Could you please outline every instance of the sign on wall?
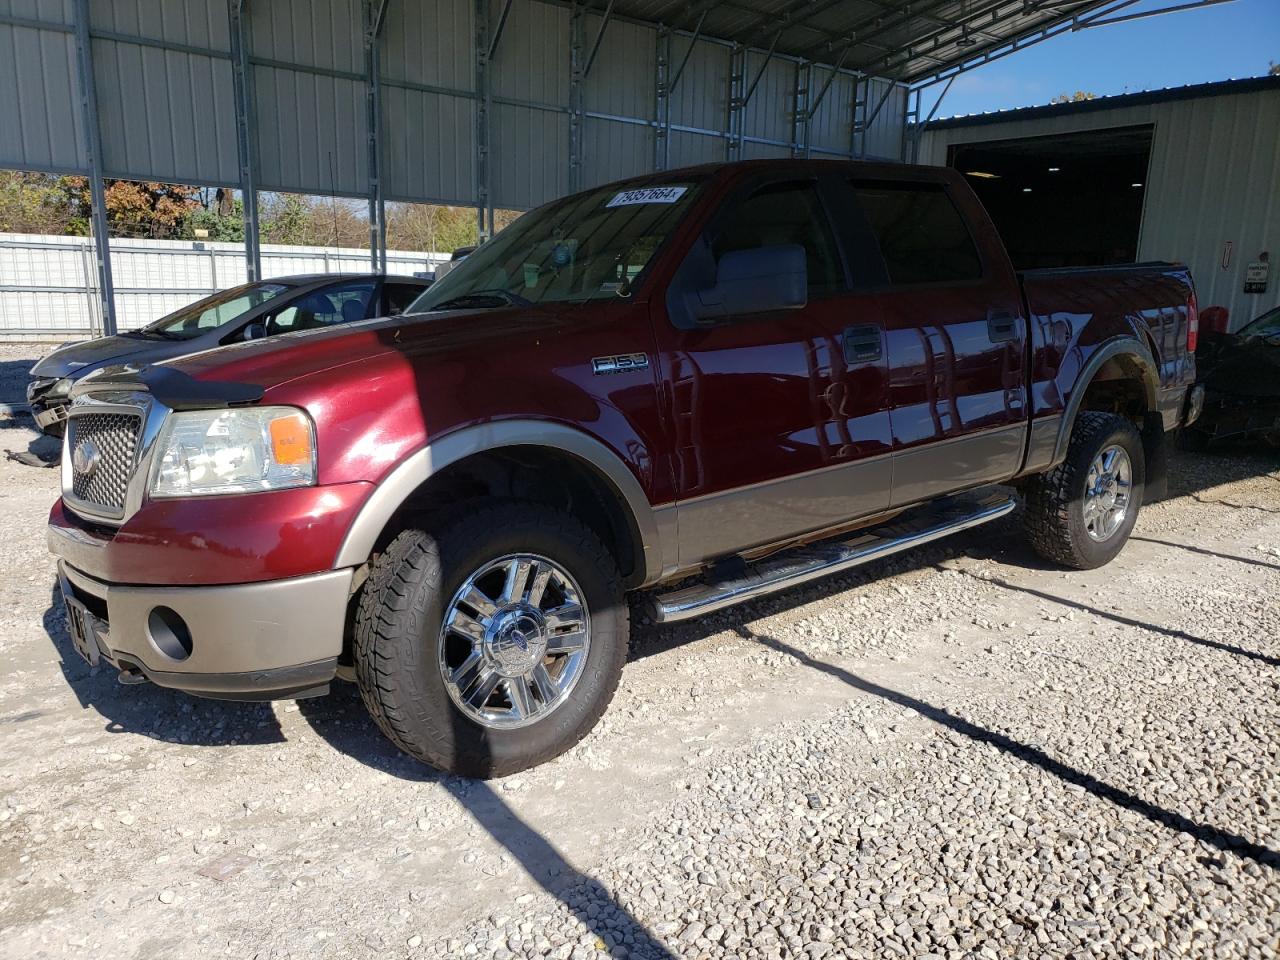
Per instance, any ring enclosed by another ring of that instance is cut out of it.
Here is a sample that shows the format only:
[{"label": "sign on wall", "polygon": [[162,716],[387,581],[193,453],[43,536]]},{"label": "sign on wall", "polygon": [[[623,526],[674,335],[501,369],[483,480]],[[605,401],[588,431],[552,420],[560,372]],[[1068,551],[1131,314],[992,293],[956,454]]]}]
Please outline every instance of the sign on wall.
[{"label": "sign on wall", "polygon": [[1258,260],[1248,263],[1246,267],[1243,293],[1256,294],[1265,293],[1268,285],[1269,271],[1269,255],[1264,252]]}]

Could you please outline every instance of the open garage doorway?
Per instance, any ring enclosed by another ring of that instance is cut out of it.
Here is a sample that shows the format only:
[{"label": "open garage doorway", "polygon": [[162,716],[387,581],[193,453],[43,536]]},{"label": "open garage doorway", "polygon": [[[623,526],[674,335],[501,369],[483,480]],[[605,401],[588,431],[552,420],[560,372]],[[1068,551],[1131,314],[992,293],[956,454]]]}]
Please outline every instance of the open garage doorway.
[{"label": "open garage doorway", "polygon": [[1040,137],[955,145],[949,147],[948,164],[964,173],[991,215],[1018,269],[1135,262],[1137,255],[1153,128],[1145,125]]}]

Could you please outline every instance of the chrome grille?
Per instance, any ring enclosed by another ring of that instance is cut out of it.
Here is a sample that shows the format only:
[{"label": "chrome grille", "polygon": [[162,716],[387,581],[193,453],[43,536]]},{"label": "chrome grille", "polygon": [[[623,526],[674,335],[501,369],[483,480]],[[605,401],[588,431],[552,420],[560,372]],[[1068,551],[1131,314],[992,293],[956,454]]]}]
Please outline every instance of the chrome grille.
[{"label": "chrome grille", "polygon": [[66,442],[71,464],[71,495],[75,501],[94,511],[116,516],[123,515],[127,491],[134,467],[142,420],[141,413],[78,413],[69,420]]}]

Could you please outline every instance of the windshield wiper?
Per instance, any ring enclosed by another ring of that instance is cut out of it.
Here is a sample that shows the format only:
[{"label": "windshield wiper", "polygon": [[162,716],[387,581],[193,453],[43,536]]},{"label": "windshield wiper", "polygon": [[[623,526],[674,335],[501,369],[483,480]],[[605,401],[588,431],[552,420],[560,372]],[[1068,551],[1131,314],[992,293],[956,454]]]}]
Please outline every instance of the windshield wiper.
[{"label": "windshield wiper", "polygon": [[433,306],[432,311],[439,310],[470,307],[485,308],[497,307],[510,305],[524,308],[533,306],[532,301],[505,289],[495,288],[475,291],[447,300]]}]

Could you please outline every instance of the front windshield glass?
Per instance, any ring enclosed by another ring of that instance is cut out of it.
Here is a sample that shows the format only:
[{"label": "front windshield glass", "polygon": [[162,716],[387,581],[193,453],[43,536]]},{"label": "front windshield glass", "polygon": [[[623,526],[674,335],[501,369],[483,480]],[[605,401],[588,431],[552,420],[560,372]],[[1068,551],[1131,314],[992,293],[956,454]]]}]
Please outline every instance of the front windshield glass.
[{"label": "front windshield glass", "polygon": [[162,339],[181,340],[193,339],[236,320],[251,310],[289,289],[285,284],[261,282],[232,288],[215,294],[169,315],[142,329],[141,334]]},{"label": "front windshield glass", "polygon": [[699,178],[686,177],[677,182],[651,182],[607,187],[559,200],[522,216],[489,242],[479,247],[418,299],[407,312],[604,299],[626,295],[692,202]]},{"label": "front windshield glass", "polygon": [[1268,337],[1280,335],[1280,307],[1260,316],[1240,330],[1240,336],[1259,336]]}]

